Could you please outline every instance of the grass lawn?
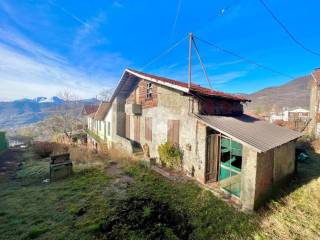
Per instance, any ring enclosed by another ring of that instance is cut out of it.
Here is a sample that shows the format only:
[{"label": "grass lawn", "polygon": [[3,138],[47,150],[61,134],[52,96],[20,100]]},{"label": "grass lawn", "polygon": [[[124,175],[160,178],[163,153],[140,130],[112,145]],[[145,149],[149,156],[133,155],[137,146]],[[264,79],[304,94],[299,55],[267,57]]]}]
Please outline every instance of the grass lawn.
[{"label": "grass lawn", "polygon": [[[289,192],[268,204],[268,206],[257,213],[247,214],[239,211],[213,196],[210,192],[201,189],[192,182],[170,182],[138,164],[132,164],[119,167],[117,174],[112,174],[104,167],[87,168],[75,165],[74,170],[74,175],[67,179],[49,183],[41,182],[48,176],[48,162],[44,160],[36,160],[32,152],[25,152],[23,166],[17,173],[17,179],[0,183],[0,239],[270,239],[317,239],[320,219],[320,193],[320,181],[318,177],[320,166],[318,157],[314,155],[314,161],[301,166],[301,178],[293,182]],[[307,174],[311,166],[314,176]]]}]

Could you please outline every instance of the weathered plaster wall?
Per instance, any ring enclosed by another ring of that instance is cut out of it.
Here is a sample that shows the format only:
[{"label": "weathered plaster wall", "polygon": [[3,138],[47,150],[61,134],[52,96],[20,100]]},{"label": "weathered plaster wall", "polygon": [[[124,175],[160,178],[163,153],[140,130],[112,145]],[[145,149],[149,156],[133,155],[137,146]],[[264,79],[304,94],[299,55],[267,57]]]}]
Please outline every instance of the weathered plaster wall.
[{"label": "weathered plaster wall", "polygon": [[241,189],[240,198],[242,206],[243,209],[247,210],[251,210],[254,208],[255,198],[256,183],[257,167],[257,152],[254,150],[246,146],[243,146],[242,168],[241,173]]},{"label": "weathered plaster wall", "polygon": [[100,120],[96,120],[97,124],[97,135],[101,138],[99,139],[105,140],[105,130],[106,126],[105,121]]},{"label": "weathered plaster wall", "polygon": [[124,109],[125,103],[125,99],[121,97],[116,97],[112,105],[113,110],[112,113],[112,123],[113,121],[112,128],[112,138],[115,139],[113,138],[117,135],[123,137],[125,136],[125,113]]},{"label": "weathered plaster wall", "polygon": [[294,173],[295,167],[295,142],[293,141],[274,149],[274,182],[278,182],[281,181],[287,177]]},{"label": "weathered plaster wall", "polygon": [[[113,112],[113,107],[112,105],[108,112],[104,120],[105,125],[106,129],[106,136],[105,140],[107,141],[108,145],[108,147],[111,147],[113,139],[112,141],[112,130],[113,126],[112,122]],[[108,122],[110,125],[110,135],[108,132]]]},{"label": "weathered plaster wall", "polygon": [[295,167],[295,142],[293,141],[263,153],[258,153],[244,146],[243,155],[242,173],[241,184],[241,201],[244,209],[254,209],[258,207],[268,198],[273,185],[279,183],[293,174]]},{"label": "weathered plaster wall", "polygon": [[273,183],[274,161],[274,149],[272,149],[264,153],[258,153],[257,162],[256,186],[255,195],[255,207],[257,207],[264,201],[267,196],[268,198],[268,193],[272,187]]},{"label": "weathered plaster wall", "polygon": [[[180,93],[161,86],[157,86],[157,107],[144,108],[140,117],[140,141],[141,145],[148,144],[150,151],[150,157],[159,159],[158,150],[157,151],[159,145],[167,141],[167,128],[168,120],[179,120],[179,144],[184,156],[183,159],[183,169],[191,173],[193,168],[195,176],[199,181],[204,182],[206,142],[206,126],[199,123],[196,118],[189,113],[189,97],[184,96]],[[147,141],[145,138],[145,117],[152,117],[152,141]],[[131,116],[130,126],[131,130],[130,136],[133,140],[134,132],[134,123],[133,116]]]}]

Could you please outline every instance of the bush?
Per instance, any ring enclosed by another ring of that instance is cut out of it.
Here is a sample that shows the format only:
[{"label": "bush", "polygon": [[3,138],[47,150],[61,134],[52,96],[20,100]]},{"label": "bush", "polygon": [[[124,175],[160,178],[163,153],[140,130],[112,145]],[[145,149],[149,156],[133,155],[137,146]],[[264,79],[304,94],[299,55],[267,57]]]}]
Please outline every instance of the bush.
[{"label": "bush", "polygon": [[34,142],[32,146],[34,152],[42,158],[44,158],[48,157],[52,154],[58,154],[68,152],[68,147],[65,145],[52,142]]},{"label": "bush", "polygon": [[160,157],[160,161],[166,165],[167,166],[172,168],[176,168],[181,166],[182,154],[181,150],[175,145],[168,142],[165,143],[160,145],[159,144],[158,151]]}]

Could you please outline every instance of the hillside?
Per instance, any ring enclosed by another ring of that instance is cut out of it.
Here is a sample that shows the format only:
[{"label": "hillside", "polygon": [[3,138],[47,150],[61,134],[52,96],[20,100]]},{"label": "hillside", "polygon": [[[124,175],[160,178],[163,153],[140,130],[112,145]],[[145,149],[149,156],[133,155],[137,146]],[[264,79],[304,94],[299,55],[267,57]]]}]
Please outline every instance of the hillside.
[{"label": "hillside", "polygon": [[[7,102],[0,102],[0,129],[16,128],[36,123],[54,115],[61,114],[64,108],[63,106],[64,102],[63,100],[57,97],[48,98],[42,97],[38,97],[34,99],[23,99]],[[83,100],[80,100],[71,105],[80,113],[81,109],[85,103],[95,103],[98,101],[95,99],[87,99]]]},{"label": "hillside", "polygon": [[270,111],[272,108],[277,109],[282,109],[282,107],[287,107],[292,108],[296,107],[309,108],[310,88],[310,84],[311,76],[304,76],[306,77],[301,77],[291,81],[283,85],[276,87],[272,87],[266,88],[252,94],[246,95],[253,102],[248,103],[247,110],[250,111],[254,111],[258,110],[265,111]]}]

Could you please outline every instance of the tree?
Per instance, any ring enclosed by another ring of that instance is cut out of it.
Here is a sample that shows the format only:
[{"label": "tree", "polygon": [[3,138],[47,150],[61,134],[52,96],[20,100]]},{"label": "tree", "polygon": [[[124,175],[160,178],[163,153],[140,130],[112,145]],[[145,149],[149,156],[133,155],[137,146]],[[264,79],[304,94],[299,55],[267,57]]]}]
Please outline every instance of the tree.
[{"label": "tree", "polygon": [[78,103],[78,97],[69,90],[65,90],[59,93],[58,92],[58,97],[63,100],[63,103],[59,106],[61,113],[61,114],[63,121],[63,125],[64,131],[65,133],[70,132],[72,132],[76,127],[80,120],[78,118],[79,114]]},{"label": "tree", "polygon": [[112,88],[105,88],[100,91],[98,96],[99,100],[104,101],[110,101],[111,98],[114,91],[114,89]]}]

